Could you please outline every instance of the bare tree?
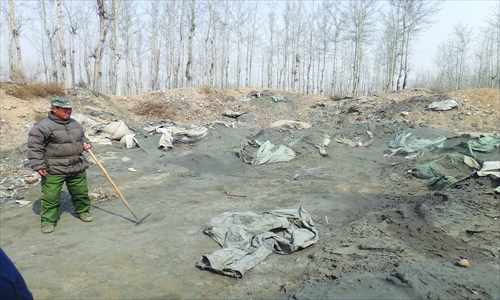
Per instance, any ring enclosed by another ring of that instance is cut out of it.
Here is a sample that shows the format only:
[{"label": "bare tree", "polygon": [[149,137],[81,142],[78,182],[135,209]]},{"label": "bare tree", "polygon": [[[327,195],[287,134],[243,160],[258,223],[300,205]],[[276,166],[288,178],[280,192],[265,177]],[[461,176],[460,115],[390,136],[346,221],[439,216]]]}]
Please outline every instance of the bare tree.
[{"label": "bare tree", "polygon": [[228,86],[229,71],[230,53],[229,49],[230,45],[230,34],[231,30],[229,22],[231,12],[230,1],[224,0],[224,12],[222,26],[221,30],[223,34],[222,37],[222,50],[220,72],[220,88],[227,88]]},{"label": "bare tree", "polygon": [[267,16],[268,20],[267,24],[269,24],[268,35],[269,33],[269,42],[266,53],[268,53],[267,58],[267,82],[265,86],[268,88],[272,88],[274,81],[273,82],[274,74],[274,65],[275,47],[276,49],[275,40],[275,31],[276,15],[273,8],[271,9]]},{"label": "bare tree", "polygon": [[[46,55],[45,42],[45,36],[47,32],[47,22],[45,4],[45,0],[40,0],[38,4],[40,6],[39,9],[42,24],[43,28],[42,27],[41,44],[41,49],[42,61],[44,69],[45,78],[48,83],[51,79],[51,72],[47,63]],[[51,39],[49,37],[49,43],[51,43]]]},{"label": "bare tree", "polygon": [[322,57],[323,61],[322,65],[320,81],[320,91],[322,94],[325,89],[323,82],[324,82],[327,58],[330,47],[327,45],[333,44],[333,51],[331,61],[332,61],[331,68],[332,71],[330,88],[332,95],[338,92],[337,82],[339,77],[338,72],[338,68],[340,49],[342,42],[342,38],[345,30],[344,25],[346,23],[345,16],[342,12],[339,1],[332,2],[328,1],[323,3],[322,7],[324,8],[325,16],[326,20],[323,20],[324,37],[322,52]]},{"label": "bare tree", "polygon": [[76,52],[75,45],[75,38],[77,34],[78,28],[78,23],[77,18],[78,17],[74,16],[74,11],[69,9],[66,2],[65,4],[64,2],[64,7],[66,11],[66,15],[68,16],[69,25],[70,41],[70,47],[69,51],[70,55],[69,61],[70,61],[71,87],[74,88],[76,85],[75,56]]},{"label": "bare tree", "polygon": [[398,29],[400,11],[401,7],[398,5],[391,6],[389,12],[385,13],[383,19],[383,29],[381,38],[379,41],[380,48],[382,53],[380,58],[385,67],[385,70],[383,78],[383,85],[382,90],[385,92],[392,90],[395,85],[395,74],[398,60],[401,58],[401,54],[399,50],[399,46],[401,38]]},{"label": "bare tree", "polygon": [[439,12],[439,7],[442,1],[409,0],[391,0],[390,4],[396,7],[399,14],[399,27],[398,33],[401,37],[399,48],[400,59],[399,60],[399,71],[396,86],[396,90],[404,89],[407,84],[408,77],[410,70],[409,60],[411,47],[411,43],[421,31],[431,24],[435,15]]},{"label": "bare tree", "polygon": [[455,57],[455,72],[456,70],[455,80],[456,82],[455,89],[461,89],[463,86],[463,82],[466,69],[466,63],[471,42],[472,38],[472,28],[468,27],[469,26],[459,23],[454,26],[453,33],[453,45],[455,48],[455,53],[457,54]]},{"label": "bare tree", "polygon": [[21,26],[20,22],[16,20],[13,0],[9,0],[10,16],[11,43],[12,47],[15,49],[15,53],[16,59],[14,60],[13,53],[9,56],[10,66],[10,70],[11,76],[19,77],[18,80],[24,82],[24,72],[22,58],[21,48],[19,38],[21,31]]},{"label": "bare tree", "polygon": [[188,85],[191,85],[192,81],[192,73],[193,51],[193,41],[195,33],[196,25],[196,4],[195,0],[191,0],[189,7],[188,20],[189,27],[188,36],[188,46],[187,52],[188,50],[187,58],[185,74],[186,80]]},{"label": "bare tree", "polygon": [[132,5],[130,1],[124,1],[123,4],[123,29],[120,33],[123,35],[124,45],[125,69],[125,94],[130,94],[132,91],[132,87],[131,83],[132,79],[132,44],[133,36],[132,28],[133,24],[132,15],[132,9],[131,5]]},{"label": "bare tree", "polygon": [[255,44],[257,39],[257,28],[258,24],[257,21],[257,17],[259,14],[259,9],[258,2],[255,2],[254,6],[250,8],[251,14],[251,21],[249,24],[251,26],[248,40],[246,58],[246,64],[245,62],[246,68],[245,86],[252,86],[252,79],[254,55]]},{"label": "bare tree", "polygon": [[486,25],[481,31],[481,37],[478,50],[477,51],[477,56],[479,59],[477,75],[478,87],[500,88],[500,3],[494,3],[491,8],[492,13],[488,20]]},{"label": "bare tree", "polygon": [[62,7],[61,0],[57,0],[57,27],[56,29],[59,43],[60,63],[61,63],[60,70],[61,68],[62,83],[64,87],[67,85],[67,59],[66,50],[67,52],[65,45],[63,35],[61,28],[62,12]]},{"label": "bare tree", "polygon": [[203,72],[204,76],[204,82],[211,86],[215,85],[215,73],[217,46],[216,42],[217,38],[217,22],[219,17],[217,9],[218,2],[208,1],[206,9],[208,11],[206,31],[204,34],[205,37],[203,42],[205,54],[204,57],[204,68]]},{"label": "bare tree", "polygon": [[378,9],[377,4],[375,0],[368,0],[366,1],[360,0],[349,2],[349,6],[346,9],[346,13],[350,26],[349,39],[351,40],[353,48],[352,77],[352,89],[351,94],[355,97],[358,93],[361,73],[364,48],[370,33],[373,31],[375,13]]},{"label": "bare tree", "polygon": [[151,19],[150,30],[150,62],[149,67],[150,73],[149,78],[151,90],[158,90],[160,85],[160,68],[161,46],[161,38],[159,34],[159,4],[158,0],[152,0],[150,4],[148,13]]},{"label": "bare tree", "polygon": [[120,0],[113,0],[112,3],[113,9],[112,7],[113,30],[113,37],[111,45],[112,55],[112,71],[111,69],[112,78],[111,80],[113,84],[112,90],[115,95],[121,95],[121,70],[120,66],[121,62],[120,41],[120,30],[119,21],[120,13],[119,15]]},{"label": "bare tree", "polygon": [[99,92],[101,91],[101,80],[102,76],[101,65],[103,49],[105,41],[107,31],[106,24],[106,19],[107,19],[104,0],[97,0],[97,5],[99,21],[99,37],[97,45],[93,54],[94,62],[94,71],[92,85],[93,89]]}]

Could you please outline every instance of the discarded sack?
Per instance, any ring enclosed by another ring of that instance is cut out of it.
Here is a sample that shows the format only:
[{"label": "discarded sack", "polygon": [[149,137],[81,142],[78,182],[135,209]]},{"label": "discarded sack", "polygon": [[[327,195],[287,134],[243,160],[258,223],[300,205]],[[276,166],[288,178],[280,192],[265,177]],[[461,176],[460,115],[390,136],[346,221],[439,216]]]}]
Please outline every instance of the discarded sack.
[{"label": "discarded sack", "polygon": [[102,130],[105,133],[109,134],[109,138],[113,140],[121,140],[125,135],[133,133],[123,121],[118,121],[107,124]]}]

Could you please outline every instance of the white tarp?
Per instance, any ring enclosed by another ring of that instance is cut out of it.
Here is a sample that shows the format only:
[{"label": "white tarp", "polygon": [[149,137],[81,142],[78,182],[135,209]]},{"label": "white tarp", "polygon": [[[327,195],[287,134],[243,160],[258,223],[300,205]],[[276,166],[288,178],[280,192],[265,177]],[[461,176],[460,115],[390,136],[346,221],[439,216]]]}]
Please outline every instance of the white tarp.
[{"label": "white tarp", "polygon": [[[484,161],[482,168],[476,173],[480,176],[489,176],[487,175],[493,176],[497,178],[500,178],[500,161]],[[493,190],[497,193],[500,193],[500,186],[499,186]]]},{"label": "white tarp", "polygon": [[239,213],[225,212],[211,220],[204,231],[216,241],[222,248],[210,254],[203,255],[201,260],[196,265],[202,269],[208,269],[218,273],[234,277],[242,277],[244,273],[261,262],[271,253],[288,254],[311,245],[318,241],[318,233],[308,212],[301,207],[297,209],[276,209],[259,215],[252,212]]},{"label": "white tarp", "polygon": [[459,106],[455,100],[444,100],[442,101],[438,101],[434,102],[427,106],[427,110],[428,109],[436,111],[441,111],[450,110]]},{"label": "white tarp", "polygon": [[256,141],[248,141],[248,145],[242,148],[238,153],[239,157],[243,159],[244,162],[254,165],[259,165],[267,163],[273,163],[286,162],[291,160],[295,158],[295,152],[291,149],[283,145],[274,145],[269,140],[263,143]]},{"label": "white tarp", "polygon": [[200,126],[193,126],[192,128],[188,129],[172,125],[172,126],[165,127],[160,125],[146,130],[156,133],[161,133],[162,135],[159,142],[159,148],[172,148],[174,142],[190,143],[198,141],[205,137],[208,133],[208,128]]}]

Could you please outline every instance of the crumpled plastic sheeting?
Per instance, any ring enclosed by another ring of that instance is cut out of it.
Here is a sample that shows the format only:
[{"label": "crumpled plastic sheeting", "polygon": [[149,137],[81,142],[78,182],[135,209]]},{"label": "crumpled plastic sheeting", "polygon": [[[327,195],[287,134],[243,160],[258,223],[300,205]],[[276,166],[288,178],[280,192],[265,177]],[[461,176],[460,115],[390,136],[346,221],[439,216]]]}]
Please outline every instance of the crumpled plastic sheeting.
[{"label": "crumpled plastic sheeting", "polygon": [[[500,178],[500,161],[484,161],[482,168],[476,173],[480,176],[493,176],[497,178]],[[498,187],[494,189],[494,192],[499,193],[500,193],[500,184]]]},{"label": "crumpled plastic sheeting", "polygon": [[261,262],[271,253],[288,254],[311,245],[318,241],[318,233],[308,212],[301,207],[297,209],[278,209],[266,212],[260,215],[250,212],[241,213],[225,212],[211,220],[204,232],[213,238],[222,248],[210,254],[203,255],[197,266],[202,269],[208,269],[221,274],[234,277],[242,277],[244,273]]},{"label": "crumpled plastic sheeting", "polygon": [[140,147],[140,146],[136,138],[135,137],[136,134],[126,134],[120,141],[120,143],[125,145],[127,149],[131,149],[137,146]]},{"label": "crumpled plastic sheeting", "polygon": [[269,140],[263,143],[256,141],[248,141],[248,145],[242,148],[238,153],[239,157],[246,163],[254,165],[259,165],[267,163],[273,163],[286,162],[291,160],[296,157],[295,152],[291,149],[283,145],[274,145]]},{"label": "crumpled plastic sheeting", "polygon": [[194,127],[190,129],[186,129],[181,127],[175,126],[164,127],[162,126],[157,126],[150,130],[151,131],[163,134],[160,138],[159,144],[159,148],[172,148],[174,142],[190,143],[198,141],[205,137],[208,133],[208,128],[204,127]]},{"label": "crumpled plastic sheeting", "polygon": [[389,143],[389,147],[386,152],[384,156],[388,157],[392,157],[396,154],[401,153],[406,154],[405,158],[410,159],[415,157],[419,155],[421,150],[428,149],[439,148],[443,148],[446,140],[446,136],[439,136],[433,139],[426,139],[412,136],[412,132],[403,131],[397,134]]},{"label": "crumpled plastic sheeting", "polygon": [[452,99],[448,100],[438,101],[436,101],[427,106],[427,109],[437,111],[441,111],[450,110],[454,108],[458,107],[458,105],[456,101]]},{"label": "crumpled plastic sheeting", "polygon": [[437,189],[441,189],[448,185],[455,183],[458,180],[468,177],[475,172],[476,169],[479,169],[479,164],[472,158],[459,153],[453,152],[449,153],[446,153],[440,156],[431,162],[420,165],[412,169],[410,172],[418,178],[429,179],[432,186]]}]

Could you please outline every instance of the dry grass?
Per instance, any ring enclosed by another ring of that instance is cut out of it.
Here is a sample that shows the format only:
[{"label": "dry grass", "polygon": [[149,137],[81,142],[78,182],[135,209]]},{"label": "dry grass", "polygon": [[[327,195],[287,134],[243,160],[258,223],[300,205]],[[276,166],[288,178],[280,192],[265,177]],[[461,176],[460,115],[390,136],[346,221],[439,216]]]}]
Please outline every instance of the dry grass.
[{"label": "dry grass", "polygon": [[132,107],[132,111],[137,115],[148,117],[151,121],[174,120],[176,115],[175,111],[167,107],[162,103],[157,101],[149,100],[144,102],[143,102]]},{"label": "dry grass", "polygon": [[108,201],[114,199],[116,195],[116,194],[113,190],[106,188],[98,186],[94,186],[89,194],[91,201],[91,203],[95,203]]},{"label": "dry grass", "polygon": [[65,91],[62,86],[55,84],[51,84],[37,83],[35,84],[30,84],[20,85],[14,89],[7,89],[5,94],[21,99],[27,100],[32,99],[36,97],[40,97],[44,98],[49,97],[57,97],[65,95]]},{"label": "dry grass", "polygon": [[199,88],[199,92],[202,94],[204,94],[208,95],[216,93],[216,89],[212,87],[208,86],[203,86]]},{"label": "dry grass", "polygon": [[336,94],[338,95],[333,95],[328,98],[328,100],[333,101],[338,101],[348,99],[352,99],[352,97],[344,95],[345,94]]}]

